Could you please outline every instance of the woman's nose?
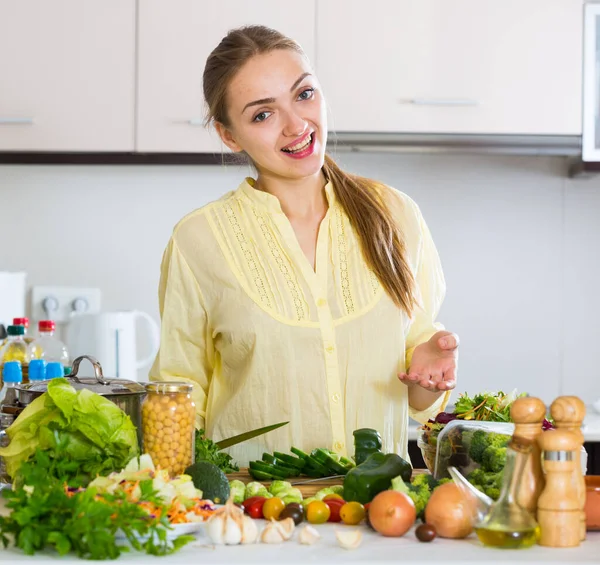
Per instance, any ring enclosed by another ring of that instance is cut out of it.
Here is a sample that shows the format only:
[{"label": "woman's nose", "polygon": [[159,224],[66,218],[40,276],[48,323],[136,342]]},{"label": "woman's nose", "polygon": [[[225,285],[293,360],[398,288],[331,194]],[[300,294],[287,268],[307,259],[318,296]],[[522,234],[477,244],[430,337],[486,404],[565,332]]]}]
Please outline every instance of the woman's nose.
[{"label": "woman's nose", "polygon": [[298,137],[302,135],[305,131],[307,127],[307,123],[303,118],[292,112],[289,112],[286,116],[286,120],[283,132],[285,136],[294,137]]}]

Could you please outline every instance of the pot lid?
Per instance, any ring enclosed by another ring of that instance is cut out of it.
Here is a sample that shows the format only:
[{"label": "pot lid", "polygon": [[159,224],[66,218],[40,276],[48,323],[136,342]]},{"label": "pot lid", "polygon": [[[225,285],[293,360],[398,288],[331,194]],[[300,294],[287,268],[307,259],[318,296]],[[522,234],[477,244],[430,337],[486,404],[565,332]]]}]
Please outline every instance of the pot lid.
[{"label": "pot lid", "polygon": [[[90,356],[82,356],[74,359],[72,373],[64,378],[77,390],[86,389],[103,396],[142,394],[146,392],[145,388],[142,384],[129,380],[118,378],[108,378],[103,376],[101,365],[96,359]],[[43,393],[47,391],[48,381],[24,384],[17,387],[20,390]],[[94,368],[94,377],[78,377],[79,365],[83,359],[89,360],[92,364]]]}]

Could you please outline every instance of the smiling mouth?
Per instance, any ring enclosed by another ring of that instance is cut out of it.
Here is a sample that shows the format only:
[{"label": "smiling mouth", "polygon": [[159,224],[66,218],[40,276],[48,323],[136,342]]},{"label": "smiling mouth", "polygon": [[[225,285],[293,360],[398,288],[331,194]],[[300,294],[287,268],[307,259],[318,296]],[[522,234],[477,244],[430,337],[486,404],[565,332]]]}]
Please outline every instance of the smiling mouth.
[{"label": "smiling mouth", "polygon": [[313,132],[299,143],[293,146],[286,148],[282,148],[281,151],[292,154],[301,152],[309,147],[313,143],[314,137],[314,132]]}]

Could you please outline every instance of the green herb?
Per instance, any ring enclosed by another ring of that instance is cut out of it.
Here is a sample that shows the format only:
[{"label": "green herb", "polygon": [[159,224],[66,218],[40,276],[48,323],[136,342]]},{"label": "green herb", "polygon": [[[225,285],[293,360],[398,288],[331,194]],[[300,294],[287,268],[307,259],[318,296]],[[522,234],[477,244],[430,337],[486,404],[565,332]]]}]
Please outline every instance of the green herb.
[{"label": "green herb", "polygon": [[[72,475],[73,459],[63,450],[63,458],[53,457],[38,449],[31,460],[21,465],[20,474],[24,484],[14,490],[3,490],[3,496],[8,499],[6,506],[12,511],[8,517],[0,517],[0,538],[5,548],[11,540],[28,555],[51,547],[61,555],[73,552],[83,559],[114,559],[131,548],[158,556],[171,554],[196,538],[192,536],[180,536],[171,542],[167,538],[167,531],[170,527],[164,505],[153,488],[151,479],[140,482],[141,500],[151,502],[164,510],[159,516],[149,515],[141,504],[128,501],[124,492],[99,495],[94,488],[69,492],[64,482],[58,477]],[[119,541],[115,536],[119,530],[128,539]],[[65,444],[59,443],[58,449],[66,449]]]},{"label": "green herb", "polygon": [[456,401],[454,413],[459,419],[495,422],[511,422],[510,408],[515,399],[526,394],[517,395],[515,390],[511,394],[506,394],[501,391],[497,393],[478,393],[471,398],[467,393],[462,393]]},{"label": "green herb", "polygon": [[205,436],[205,430],[201,429],[196,432],[195,447],[195,461],[207,461],[217,466],[225,473],[239,472],[239,468],[230,455],[221,451],[215,442]]}]

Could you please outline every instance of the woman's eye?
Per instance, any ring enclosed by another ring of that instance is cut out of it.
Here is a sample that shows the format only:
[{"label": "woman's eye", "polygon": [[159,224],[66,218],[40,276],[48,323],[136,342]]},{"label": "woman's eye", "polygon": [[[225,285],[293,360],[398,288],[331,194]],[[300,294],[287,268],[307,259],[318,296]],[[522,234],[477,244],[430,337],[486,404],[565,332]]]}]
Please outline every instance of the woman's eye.
[{"label": "woman's eye", "polygon": [[301,100],[307,100],[311,99],[314,95],[314,88],[307,88],[299,94],[298,98]]},{"label": "woman's eye", "polygon": [[266,120],[270,113],[268,112],[260,112],[260,113],[256,115],[253,119],[253,122],[261,122],[265,120]]}]

